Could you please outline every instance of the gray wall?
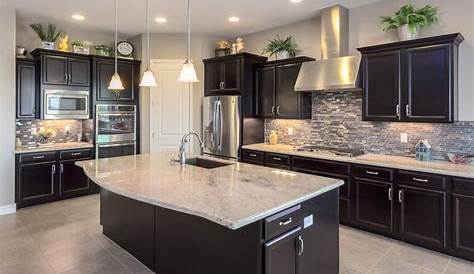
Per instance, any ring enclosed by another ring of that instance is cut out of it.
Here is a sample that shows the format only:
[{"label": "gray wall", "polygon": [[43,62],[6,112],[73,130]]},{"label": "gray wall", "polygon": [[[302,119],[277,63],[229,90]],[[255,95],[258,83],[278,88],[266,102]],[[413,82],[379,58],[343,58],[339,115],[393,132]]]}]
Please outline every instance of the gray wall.
[{"label": "gray wall", "polygon": [[[422,36],[429,36],[460,31],[466,39],[461,45],[460,58],[459,90],[460,94],[459,104],[460,110],[460,121],[474,121],[474,71],[473,67],[474,61],[474,0],[458,0],[454,1],[438,0],[388,0],[359,7],[350,10],[350,30],[349,47],[351,53],[355,53],[357,47],[390,42],[398,40],[395,31],[389,32],[381,32],[379,22],[379,16],[391,14],[407,3],[412,3],[418,6],[429,4],[440,7],[440,24],[422,32]],[[260,54],[267,42],[277,34],[284,36],[293,35],[305,55],[320,58],[320,18],[309,20],[243,36],[246,46],[246,51]]]},{"label": "gray wall", "polygon": [[14,9],[8,8],[0,4],[0,87],[1,100],[0,101],[0,125],[2,132],[0,136],[0,212],[3,206],[14,204],[14,172],[15,124],[15,54],[15,13]]}]

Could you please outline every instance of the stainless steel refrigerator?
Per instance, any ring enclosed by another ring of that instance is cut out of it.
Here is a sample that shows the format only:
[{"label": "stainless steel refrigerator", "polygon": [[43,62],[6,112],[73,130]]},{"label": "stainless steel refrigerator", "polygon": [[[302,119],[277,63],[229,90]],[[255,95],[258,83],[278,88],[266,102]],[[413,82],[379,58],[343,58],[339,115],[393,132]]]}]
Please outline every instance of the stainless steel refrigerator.
[{"label": "stainless steel refrigerator", "polygon": [[204,153],[220,157],[231,158],[237,159],[238,157],[242,138],[241,137],[242,132],[241,128],[242,124],[242,117],[241,96],[212,96],[203,98],[203,131]]}]

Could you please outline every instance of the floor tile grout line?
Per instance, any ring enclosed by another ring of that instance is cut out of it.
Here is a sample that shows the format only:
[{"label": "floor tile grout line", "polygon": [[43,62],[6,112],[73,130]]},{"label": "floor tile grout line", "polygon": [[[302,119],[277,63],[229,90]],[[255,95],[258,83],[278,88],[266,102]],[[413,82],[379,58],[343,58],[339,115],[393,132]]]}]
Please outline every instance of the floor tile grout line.
[{"label": "floor tile grout line", "polygon": [[445,267],[445,268],[442,273],[445,274],[447,271],[453,259],[454,258],[450,257],[448,262]]}]

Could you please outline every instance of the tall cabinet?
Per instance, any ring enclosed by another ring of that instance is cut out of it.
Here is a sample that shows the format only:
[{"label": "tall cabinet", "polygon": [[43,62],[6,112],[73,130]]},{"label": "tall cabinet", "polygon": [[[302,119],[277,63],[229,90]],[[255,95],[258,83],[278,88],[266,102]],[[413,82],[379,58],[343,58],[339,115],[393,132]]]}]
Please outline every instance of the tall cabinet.
[{"label": "tall cabinet", "polygon": [[465,38],[459,33],[445,35],[361,48],[357,49],[362,53],[363,102],[363,120],[370,121],[386,121],[452,123],[458,121],[458,57],[459,45]]}]

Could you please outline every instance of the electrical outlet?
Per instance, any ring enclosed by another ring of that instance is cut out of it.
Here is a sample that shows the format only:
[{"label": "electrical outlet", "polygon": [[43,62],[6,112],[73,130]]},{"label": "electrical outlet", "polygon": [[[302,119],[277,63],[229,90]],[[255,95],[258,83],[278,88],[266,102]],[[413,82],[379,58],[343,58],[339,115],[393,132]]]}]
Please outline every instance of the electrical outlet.
[{"label": "electrical outlet", "polygon": [[401,133],[400,138],[401,143],[408,143],[408,133]]},{"label": "electrical outlet", "polygon": [[289,135],[291,135],[289,136],[294,135],[294,129],[290,127],[287,129],[288,136]]}]

